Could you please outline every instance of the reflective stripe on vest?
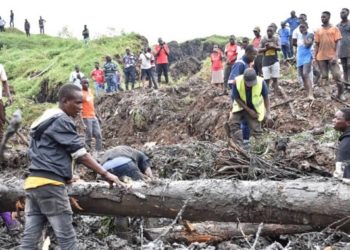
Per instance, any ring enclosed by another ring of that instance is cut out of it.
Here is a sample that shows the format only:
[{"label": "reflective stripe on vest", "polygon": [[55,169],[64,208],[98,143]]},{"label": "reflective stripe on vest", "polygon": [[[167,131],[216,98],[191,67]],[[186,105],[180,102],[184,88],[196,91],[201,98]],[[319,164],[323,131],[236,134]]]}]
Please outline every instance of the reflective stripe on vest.
[{"label": "reflective stripe on vest", "polygon": [[[258,121],[260,122],[264,120],[266,110],[265,109],[264,100],[262,94],[261,95],[263,84],[264,79],[258,76],[257,79],[257,84],[252,87],[252,102],[256,112],[258,113]],[[244,81],[243,75],[239,75],[241,76],[236,77],[236,86],[240,97],[242,101],[246,104],[247,104],[246,97],[246,89]],[[232,111],[233,113],[238,112],[243,110],[243,109],[235,100],[233,103],[233,107]]]}]

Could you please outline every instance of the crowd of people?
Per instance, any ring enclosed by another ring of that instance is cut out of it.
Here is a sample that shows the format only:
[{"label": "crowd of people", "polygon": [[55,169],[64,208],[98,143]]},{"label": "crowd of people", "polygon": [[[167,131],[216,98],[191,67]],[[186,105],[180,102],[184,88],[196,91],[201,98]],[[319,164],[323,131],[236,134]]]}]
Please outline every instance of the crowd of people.
[{"label": "crowd of people", "polygon": [[[26,191],[26,223],[21,245],[21,249],[36,249],[45,223],[50,222],[61,249],[77,249],[77,241],[72,223],[72,213],[65,185],[71,181],[74,173],[72,166],[77,163],[87,166],[99,174],[108,182],[120,188],[126,188],[126,184],[119,180],[125,175],[134,180],[154,178],[149,158],[142,152],[125,145],[121,145],[107,151],[96,159],[88,152],[103,150],[103,140],[100,125],[101,121],[94,106],[94,95],[89,86],[89,80],[77,64],[69,77],[69,83],[62,86],[58,94],[59,108],[45,111],[31,126],[29,152],[29,175],[25,181],[24,187]],[[262,37],[260,27],[253,28],[254,38],[250,43],[249,38],[243,38],[241,44],[237,44],[236,37],[231,35],[223,51],[215,44],[210,56],[212,75],[211,82],[222,89],[221,97],[227,95],[231,90],[232,109],[229,119],[224,125],[229,141],[236,145],[243,145],[243,149],[249,149],[249,141],[251,134],[258,136],[263,132],[261,123],[265,122],[269,128],[275,123],[271,118],[269,93],[272,89],[276,97],[281,94],[278,82],[280,76],[280,50],[285,62],[291,63],[295,60],[299,79],[304,86],[306,101],[313,101],[314,72],[320,71],[321,78],[320,87],[329,84],[329,70],[337,86],[336,97],[344,102],[344,83],[349,83],[350,57],[350,32],[349,9],[343,8],[340,14],[341,19],[337,27],[330,24],[331,14],[327,11],[322,12],[321,17],[322,26],[313,33],[309,31],[306,14],[301,14],[297,17],[295,11],[291,11],[291,16],[282,22],[280,30],[274,22],[266,28],[266,35]],[[120,61],[123,66],[126,90],[135,89],[136,73],[136,65],[140,64],[142,86],[148,78],[148,87],[158,89],[163,74],[165,79],[165,83],[169,83],[168,71],[170,50],[167,44],[160,38],[153,50],[149,47],[144,48],[137,58],[128,47]],[[350,178],[349,152],[350,138],[350,109],[341,109],[336,113],[333,121],[335,129],[342,132],[336,162],[335,177]],[[96,96],[121,90],[121,75],[116,64],[110,56],[106,56],[102,68],[97,61],[89,75],[93,81]],[[5,70],[0,63],[0,77],[9,102],[12,101]],[[1,214],[9,229],[15,225],[11,213]],[[77,119],[84,125],[84,141],[76,128]],[[87,46],[89,42],[89,30],[85,24],[82,34]],[[5,113],[0,113],[0,136],[2,136]],[[39,30],[44,33],[44,20],[40,17],[42,25]],[[0,94],[0,111],[5,108]],[[340,59],[343,71],[343,77],[337,60]],[[95,149],[91,147],[95,138]]]},{"label": "crowd of people", "polygon": [[[148,88],[158,89],[163,75],[164,75],[165,83],[169,83],[168,69],[169,61],[168,59],[170,51],[168,45],[159,37],[158,42],[153,51],[150,47],[145,47],[140,53],[137,58],[131,51],[129,47],[125,48],[125,53],[122,59],[115,57],[113,61],[112,56],[106,56],[103,66],[101,67],[99,62],[94,62],[94,68],[89,75],[94,83],[95,93],[98,98],[105,93],[110,93],[124,90],[121,85],[122,76],[117,66],[119,61],[123,68],[125,89],[127,90],[134,89],[136,82],[137,66],[139,66],[141,70],[140,74],[140,78],[143,89],[147,80],[148,80]],[[69,82],[81,88],[82,88],[81,81],[84,77],[88,82],[88,77],[80,69],[79,65],[76,65],[71,73],[69,77]]]},{"label": "crowd of people", "polygon": [[[38,23],[40,34],[45,34],[45,24],[46,20],[41,17],[43,16],[40,16],[38,22]],[[30,22],[26,19],[25,18],[24,25],[24,30],[26,34],[27,37],[31,36],[30,35],[31,27]],[[14,21],[15,16],[13,10],[10,10],[9,27],[11,29],[15,28]],[[6,21],[4,19],[0,17],[0,32],[5,32]]]},{"label": "crowd of people", "polygon": [[[322,87],[330,84],[329,73],[332,72],[332,78],[336,83],[337,89],[335,97],[342,101],[346,101],[345,92],[345,85],[349,84],[350,52],[350,32],[349,9],[343,8],[340,13],[340,22],[335,26],[330,23],[331,13],[327,11],[321,12],[321,27],[314,32],[309,31],[306,14],[301,14],[297,17],[295,11],[291,11],[290,17],[283,21],[279,30],[276,24],[272,23],[266,29],[266,35],[262,37],[260,28],[256,26],[253,30],[255,36],[249,45],[244,44],[238,45],[235,36],[231,36],[222,53],[218,45],[214,45],[210,58],[212,63],[212,84],[223,86],[221,95],[227,95],[230,89],[233,106],[230,118],[225,124],[227,135],[237,143],[249,147],[249,137],[251,132],[255,134],[261,132],[261,123],[265,120],[268,126],[273,126],[269,108],[269,100],[270,82],[275,96],[281,95],[278,80],[281,74],[280,61],[280,51],[282,51],[282,61],[290,65],[295,61],[298,78],[305,92],[305,101],[314,101],[313,87],[317,84]],[[342,66],[343,77],[338,63],[339,58]],[[238,56],[244,51],[243,57]],[[317,83],[320,75],[321,81]]]},{"label": "crowd of people", "polygon": [[[321,77],[320,86],[327,85],[329,81],[329,71],[331,71],[333,78],[336,82],[337,86],[337,92],[336,97],[345,102],[343,81],[349,82],[350,34],[349,29],[350,25],[348,20],[349,10],[343,7],[340,14],[340,22],[335,26],[330,23],[331,13],[327,11],[322,12],[321,17],[321,27],[316,29],[314,33],[310,31],[307,21],[307,14],[301,14],[297,17],[295,11],[291,11],[290,17],[281,22],[281,27],[279,30],[276,24],[272,23],[266,29],[266,35],[262,36],[260,28],[256,26],[253,30],[255,36],[251,43],[258,53],[256,57],[249,67],[253,67],[258,75],[263,77],[268,87],[271,80],[273,89],[278,95],[278,80],[280,77],[280,50],[283,56],[282,61],[290,63],[296,62],[298,77],[306,92],[306,98],[311,101],[314,100],[313,90],[313,82],[317,83],[319,74]],[[246,38],[243,37],[241,46],[237,45],[235,36],[231,36],[228,43],[225,47],[223,53],[216,44],[211,55],[212,67],[212,83],[223,86],[223,94],[228,94],[229,81],[237,75],[233,74],[229,80],[230,74],[236,61],[239,61],[246,48]],[[340,58],[343,71],[343,78],[338,62]],[[223,62],[225,62],[225,67],[222,66]]]}]

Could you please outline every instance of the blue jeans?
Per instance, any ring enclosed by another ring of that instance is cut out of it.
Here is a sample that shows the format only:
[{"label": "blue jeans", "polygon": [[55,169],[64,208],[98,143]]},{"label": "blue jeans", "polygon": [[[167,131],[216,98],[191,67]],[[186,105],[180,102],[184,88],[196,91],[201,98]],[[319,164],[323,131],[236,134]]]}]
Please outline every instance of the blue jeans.
[{"label": "blue jeans", "polygon": [[95,88],[96,96],[102,96],[104,93],[104,83],[99,83],[95,82]]},{"label": "blue jeans", "polygon": [[108,93],[117,91],[115,79],[116,78],[112,75],[108,76],[106,76],[107,87],[106,92]]},{"label": "blue jeans", "polygon": [[125,82],[126,90],[129,90],[129,82],[131,82],[131,88],[134,89],[135,79],[136,71],[134,66],[130,66],[130,67],[124,69],[125,77]]},{"label": "blue jeans", "polygon": [[96,117],[94,118],[83,118],[83,121],[86,127],[85,140],[86,145],[90,148],[91,148],[92,137],[94,137],[96,141],[96,151],[101,151],[102,149],[102,139],[101,130],[97,119]]},{"label": "blue jeans", "polygon": [[131,162],[121,165],[122,166],[117,166],[108,170],[108,171],[117,176],[120,178],[124,176],[128,176],[129,177],[133,180],[137,181],[142,179],[142,175],[140,170],[137,166],[133,161],[129,161]]},{"label": "blue jeans", "polygon": [[77,241],[75,231],[72,224],[72,212],[66,187],[62,186],[45,185],[37,188],[26,190],[26,199],[25,214],[26,218],[25,227],[20,249],[23,250],[29,250],[38,249],[38,245],[41,238],[44,226],[48,221],[53,229],[61,249],[64,250],[73,250],[77,249]]},{"label": "blue jeans", "polygon": [[285,59],[292,57],[292,56],[289,44],[284,44],[286,45],[282,45],[281,47],[284,58]]},{"label": "blue jeans", "polygon": [[243,140],[249,140],[250,136],[250,129],[247,121],[242,121],[240,127],[241,125],[241,128],[243,136]]}]

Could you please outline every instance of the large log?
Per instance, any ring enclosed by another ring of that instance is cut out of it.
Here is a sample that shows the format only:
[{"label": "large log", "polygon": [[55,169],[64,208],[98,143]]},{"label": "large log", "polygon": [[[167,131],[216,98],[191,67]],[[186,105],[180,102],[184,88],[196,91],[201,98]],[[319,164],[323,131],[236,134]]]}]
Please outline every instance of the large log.
[{"label": "large log", "polygon": [[[75,183],[69,187],[69,194],[78,200],[79,205],[85,210],[76,212],[84,214],[130,216],[162,217],[174,218],[183,206],[184,202],[188,200],[186,208],[181,217],[192,221],[205,221],[210,220],[215,221],[234,222],[238,219],[242,222],[259,223],[312,225],[323,227],[350,215],[350,185],[333,179],[321,178],[306,178],[297,180],[275,181],[263,180],[259,181],[211,180],[183,181],[174,181],[164,180],[146,185],[140,182],[133,183],[133,192],[125,193],[116,188],[109,189],[107,183]],[[24,194],[21,181],[10,181],[12,183],[0,184],[0,211],[15,210],[15,202]],[[1,179],[0,183],[5,183]]]},{"label": "large log", "polygon": [[[229,240],[234,237],[239,237],[255,235],[259,229],[259,224],[224,222],[208,222],[188,224],[186,221],[184,225],[176,225],[164,236],[167,241],[172,242],[184,242],[188,244],[195,242],[219,242]],[[295,234],[309,232],[314,230],[313,227],[305,225],[289,225],[267,224],[262,227],[260,235],[263,236],[274,236],[290,234]],[[150,239],[153,240],[160,238],[163,233],[168,228],[146,228],[145,232]]]}]

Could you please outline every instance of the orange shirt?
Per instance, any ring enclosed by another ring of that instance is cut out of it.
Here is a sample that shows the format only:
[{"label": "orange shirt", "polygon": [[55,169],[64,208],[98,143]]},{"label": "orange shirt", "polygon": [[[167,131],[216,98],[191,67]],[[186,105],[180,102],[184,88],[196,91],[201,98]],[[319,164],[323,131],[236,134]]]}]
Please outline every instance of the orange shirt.
[{"label": "orange shirt", "polygon": [[86,92],[85,90],[82,91],[83,95],[82,112],[82,118],[95,118],[94,102],[94,98],[92,93],[90,89],[89,88]]},{"label": "orange shirt", "polygon": [[163,44],[163,49],[159,44],[157,45],[156,45],[154,50],[156,55],[159,51],[159,55],[156,58],[156,64],[164,64],[168,63],[168,59],[169,49],[167,44]]},{"label": "orange shirt", "polygon": [[225,53],[227,58],[228,59],[226,60],[232,64],[236,61],[238,52],[237,51],[237,46],[236,44],[232,45],[229,42],[225,47]]},{"label": "orange shirt", "polygon": [[222,53],[219,49],[219,51],[215,53],[216,52],[212,52],[211,55],[212,69],[213,71],[217,71],[223,69],[222,60]]},{"label": "orange shirt", "polygon": [[316,60],[332,60],[336,55],[336,42],[340,40],[342,37],[340,31],[337,27],[333,26],[329,26],[331,27],[322,27],[318,29],[315,33],[315,41],[318,45],[318,51],[316,56]]}]

